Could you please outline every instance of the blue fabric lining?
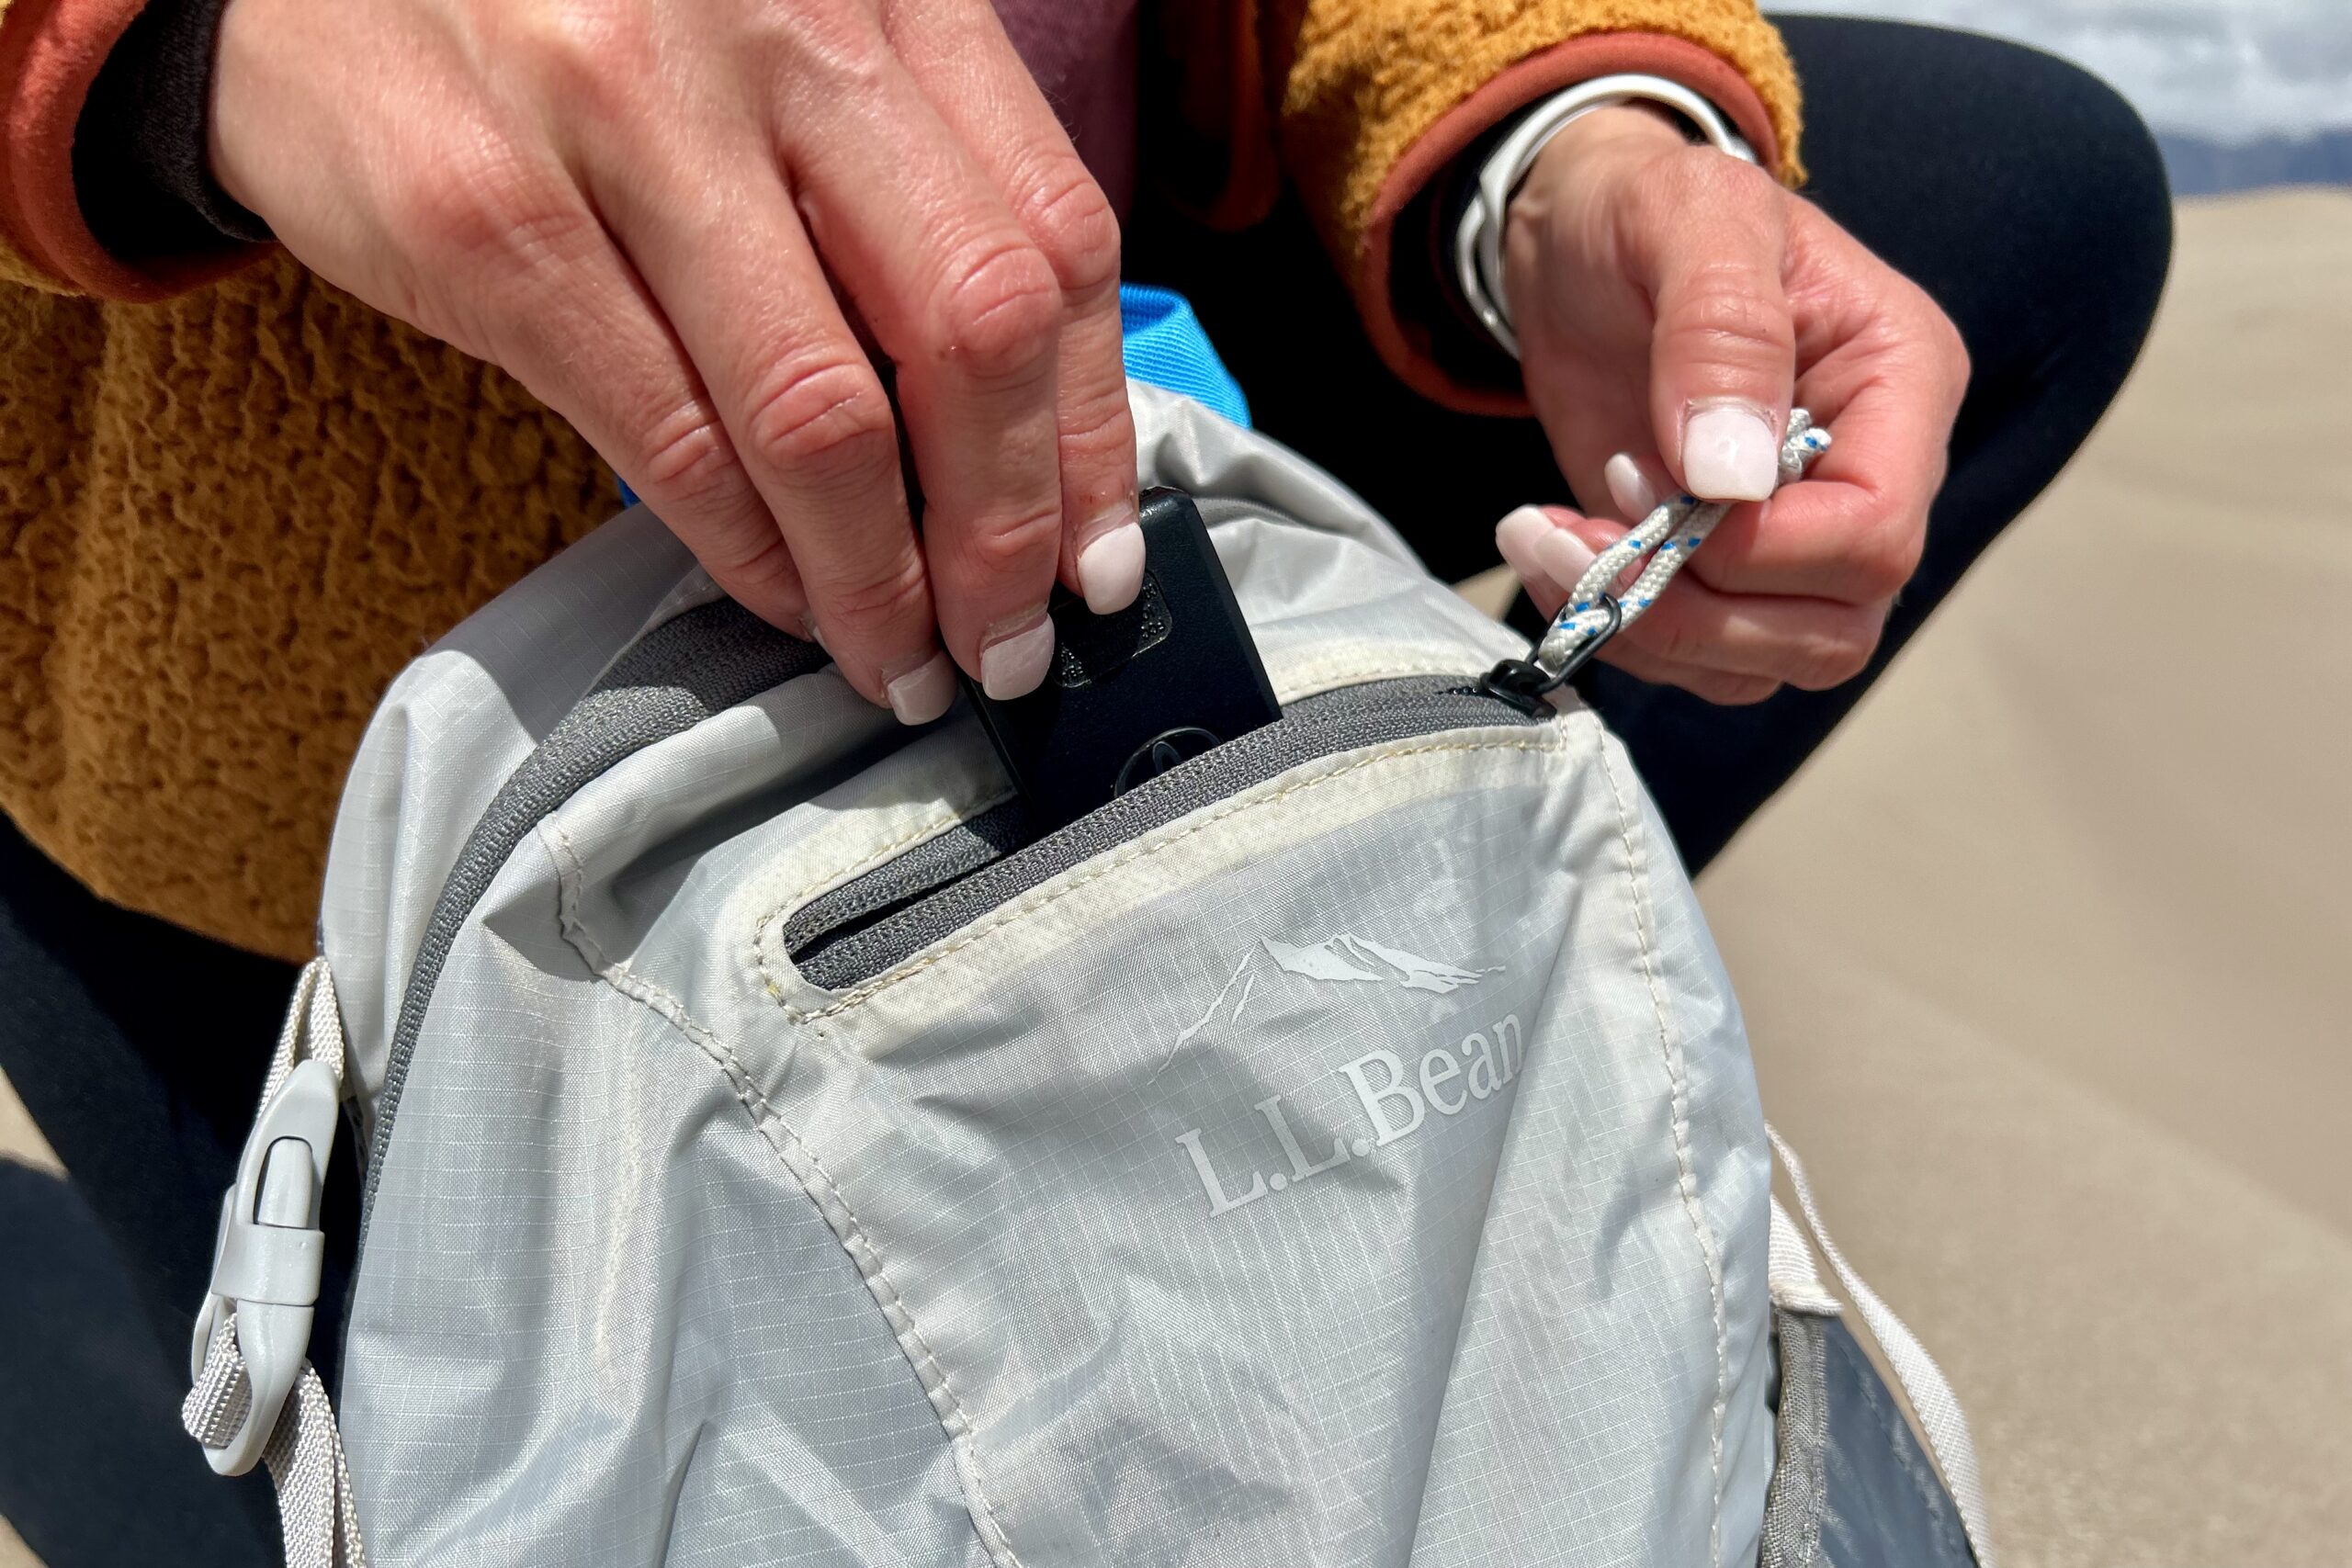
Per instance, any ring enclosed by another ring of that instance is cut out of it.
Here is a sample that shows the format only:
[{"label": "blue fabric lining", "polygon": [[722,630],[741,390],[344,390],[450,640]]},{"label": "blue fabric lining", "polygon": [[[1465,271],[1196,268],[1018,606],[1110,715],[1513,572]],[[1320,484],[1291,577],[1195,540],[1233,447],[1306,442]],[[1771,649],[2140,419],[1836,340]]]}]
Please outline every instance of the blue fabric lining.
[{"label": "blue fabric lining", "polygon": [[1221,362],[1188,300],[1176,291],[1128,283],[1120,288],[1120,303],[1125,372],[1130,378],[1189,397],[1232,422],[1247,428],[1252,422],[1244,391]]}]

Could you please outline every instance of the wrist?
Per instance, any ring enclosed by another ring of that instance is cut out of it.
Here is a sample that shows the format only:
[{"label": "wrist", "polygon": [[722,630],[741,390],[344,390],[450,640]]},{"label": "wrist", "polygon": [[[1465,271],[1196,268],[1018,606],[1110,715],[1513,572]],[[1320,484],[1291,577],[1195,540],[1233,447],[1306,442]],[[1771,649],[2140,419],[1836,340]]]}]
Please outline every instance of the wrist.
[{"label": "wrist", "polygon": [[1566,175],[1591,176],[1617,164],[1650,162],[1696,139],[1752,164],[1755,152],[1715,107],[1685,85],[1644,74],[1622,74],[1593,79],[1565,90],[1529,111],[1502,135],[1481,164],[1468,200],[1453,228],[1454,275],[1464,305],[1497,344],[1516,359],[1521,348],[1510,316],[1508,272],[1523,272],[1526,255],[1537,248],[1524,235],[1544,232],[1550,225],[1530,220],[1533,210],[1592,185]]},{"label": "wrist", "polygon": [[1568,167],[1595,157],[1635,152],[1642,149],[1668,150],[1688,146],[1690,139],[1684,123],[1662,105],[1645,102],[1626,102],[1598,108],[1568,123],[1543,147],[1531,166],[1528,177],[1531,182],[1546,171]]},{"label": "wrist", "polygon": [[1680,123],[1666,111],[1651,105],[1628,103],[1594,111],[1567,125],[1539,152],[1505,209],[1504,254],[1512,254],[1514,231],[1542,222],[1543,215],[1574,193],[1590,191],[1611,178],[1660,157],[1686,150],[1690,144]]}]

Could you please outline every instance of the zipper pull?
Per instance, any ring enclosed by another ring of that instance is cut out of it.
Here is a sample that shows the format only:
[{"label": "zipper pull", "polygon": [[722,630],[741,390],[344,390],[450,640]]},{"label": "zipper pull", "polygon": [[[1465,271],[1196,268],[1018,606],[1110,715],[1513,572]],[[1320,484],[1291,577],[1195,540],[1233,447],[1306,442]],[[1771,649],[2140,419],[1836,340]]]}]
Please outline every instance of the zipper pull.
[{"label": "zipper pull", "polygon": [[[1687,493],[1660,503],[1645,520],[1599,555],[1574,586],[1546,632],[1525,658],[1504,660],[1480,680],[1479,690],[1532,716],[1617,633],[1641,616],[1736,502],[1703,502]],[[1831,443],[1829,432],[1815,428],[1807,411],[1796,408],[1791,414],[1778,468],[1781,486],[1795,481]],[[1646,561],[1622,598],[1609,590],[1628,570]]]}]

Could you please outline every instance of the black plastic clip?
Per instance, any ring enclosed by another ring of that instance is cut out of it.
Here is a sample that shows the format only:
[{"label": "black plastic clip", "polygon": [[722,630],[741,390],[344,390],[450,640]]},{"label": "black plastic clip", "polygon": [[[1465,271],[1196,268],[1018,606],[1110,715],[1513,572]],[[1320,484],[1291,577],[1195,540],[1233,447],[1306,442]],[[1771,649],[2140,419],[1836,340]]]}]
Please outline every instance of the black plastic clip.
[{"label": "black plastic clip", "polygon": [[1574,649],[1557,671],[1549,670],[1529,659],[1505,659],[1479,681],[1478,689],[1535,717],[1552,693],[1573,678],[1623,626],[1622,606],[1613,596],[1604,592],[1597,597],[1608,618],[1606,625]]}]

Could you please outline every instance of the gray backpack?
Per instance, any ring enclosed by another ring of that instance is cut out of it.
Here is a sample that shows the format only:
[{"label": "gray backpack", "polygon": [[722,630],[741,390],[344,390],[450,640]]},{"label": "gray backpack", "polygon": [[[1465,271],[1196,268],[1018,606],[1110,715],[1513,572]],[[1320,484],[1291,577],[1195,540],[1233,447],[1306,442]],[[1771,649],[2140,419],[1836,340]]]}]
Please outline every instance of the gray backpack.
[{"label": "gray backpack", "polygon": [[[507,592],[412,665],[385,698],[350,774],[335,831],[320,932],[234,1190],[194,1353],[187,1423],[220,1471],[269,1462],[296,1563],[983,1565],[1634,1563],[1992,1562],[1964,1426],[1931,1361],[1858,1280],[1846,1285],[1912,1398],[1926,1450],[1847,1330],[1796,1223],[1771,1200],[1772,1155],[1736,1003],[1673,848],[1621,747],[1572,695],[1501,701],[1478,678],[1529,650],[1427,575],[1388,526],[1324,473],[1193,402],[1137,386],[1144,475],[1198,497],[1285,715],[1037,838],[968,712],[911,733],[856,696],[817,651],[736,609],[650,513],[628,513]],[[339,1106],[365,1148],[363,1222],[334,1402],[304,1359],[324,1246],[316,1214]]]}]

